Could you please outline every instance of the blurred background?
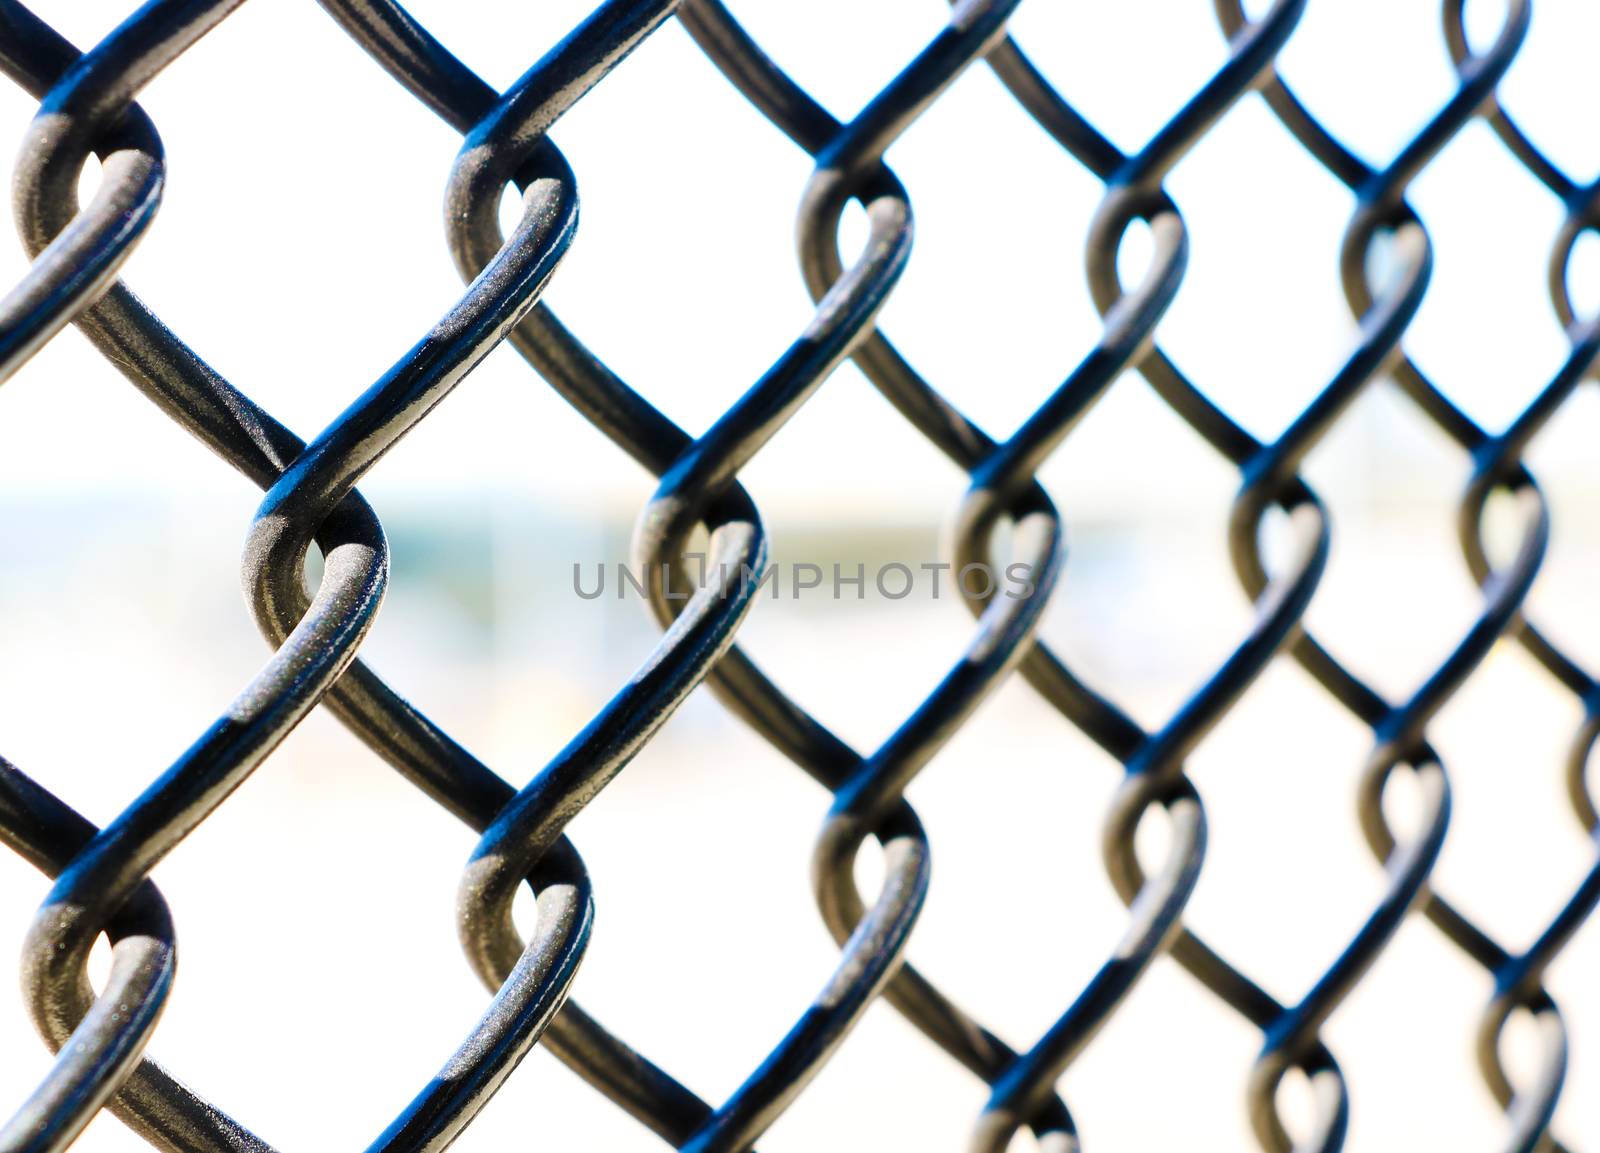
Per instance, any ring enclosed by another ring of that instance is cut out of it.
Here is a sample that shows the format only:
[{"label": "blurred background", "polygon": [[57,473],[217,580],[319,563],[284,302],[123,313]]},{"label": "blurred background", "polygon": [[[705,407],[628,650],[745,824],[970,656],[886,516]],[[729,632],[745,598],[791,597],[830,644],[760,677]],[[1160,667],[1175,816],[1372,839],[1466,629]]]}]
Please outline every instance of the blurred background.
[{"label": "blurred background", "polygon": [[[436,1071],[486,1003],[454,938],[454,890],[474,837],[318,712],[155,871],[179,928],[181,971],[150,1053],[282,1150],[362,1148]],[[441,194],[459,138],[385,75],[309,0],[253,0],[157,79],[141,98],[168,147],[167,199],[122,276],[171,327],[239,388],[308,439],[412,345],[461,293],[441,231]],[[0,392],[0,753],[99,824],[118,813],[209,724],[268,656],[238,591],[238,553],[259,493],[167,421],[70,330]],[[658,633],[638,598],[578,598],[572,566],[619,562],[653,481],[502,347],[363,482],[394,548],[392,589],[363,655],[399,689],[519,787],[586,722],[646,656]],[[597,928],[573,995],[608,1026],[712,1102],[733,1091],[821,987],[838,955],[809,897],[809,855],[829,798],[700,691],[570,830],[596,882]],[[668,24],[555,128],[579,178],[583,223],[546,300],[623,378],[692,433],[706,429],[810,321],[792,246],[793,219],[810,161],[736,94],[675,24]],[[910,789],[933,843],[935,880],[909,956],[1014,1046],[1031,1045],[1113,950],[1126,917],[1100,866],[1099,828],[1121,770],[1017,681],[1002,688]],[[1042,134],[983,67],[973,67],[890,151],[918,217],[913,259],[880,324],[936,387],[996,437],[1012,431],[1090,348],[1100,326],[1084,286],[1082,244],[1101,186]],[[1042,631],[1068,663],[1147,725],[1161,724],[1246,633],[1252,613],[1228,566],[1225,531],[1237,475],[1132,375],[1120,380],[1042,472],[1070,531],[1067,573]],[[1187,921],[1279,998],[1298,999],[1354,933],[1384,886],[1355,822],[1355,784],[1371,738],[1301,672],[1280,659],[1191,759],[1212,841]],[[1168,183],[1190,226],[1191,268],[1159,339],[1190,377],[1258,436],[1273,436],[1327,382],[1356,339],[1336,274],[1350,195],[1247,96],[1178,167]],[[1470,462],[1385,382],[1375,382],[1312,456],[1306,472],[1334,515],[1333,556],[1307,624],[1391,699],[1410,694],[1471,625],[1481,601],[1454,542],[1453,510]],[[1513,644],[1501,643],[1431,728],[1456,790],[1436,886],[1509,948],[1525,948],[1580,880],[1594,852],[1562,794],[1562,761],[1580,709]],[[1562,207],[1476,122],[1430,166],[1413,191],[1436,247],[1435,277],[1405,345],[1432,379],[1482,423],[1501,428],[1547,382],[1566,352],[1542,279]],[[846,365],[744,471],[783,563],[931,563],[966,482]],[[1503,1124],[1470,1058],[1489,979],[1415,916],[1324,1031],[1352,1085],[1351,1149],[1494,1148]],[[1242,1091],[1260,1034],[1163,959],[1061,1082],[1089,1148],[1252,1148]],[[958,657],[974,625],[956,598],[881,599],[761,599],[739,638],[782,686],[860,750],[879,745]],[[1140,147],[1227,56],[1207,3],[1022,4],[1012,30],[1064,96],[1125,150]],[[1280,67],[1313,112],[1369,162],[1386,162],[1455,89],[1435,4],[1313,0]],[[764,1150],[960,1149],[986,1090],[881,1004],[761,1143]],[[942,4],[729,3],[754,36],[837,116],[850,117],[941,28]],[[1529,460],[1553,502],[1555,536],[1529,610],[1574,656],[1600,666],[1593,574],[1600,570],[1600,404],[1585,386],[1534,445]],[[1577,180],[1596,173],[1599,9],[1583,0],[1540,0],[1527,44],[1500,91],[1527,131]],[[459,1149],[654,1150],[660,1142],[538,1049],[461,1138]],[[588,0],[509,6],[414,0],[409,10],[493,84],[504,88],[585,14]],[[0,1114],[10,1114],[49,1065],[13,989],[23,932],[49,884],[18,858],[0,853]],[[1549,974],[1574,1038],[1557,1133],[1600,1139],[1600,933],[1589,927]],[[38,14],[84,48],[128,14],[126,1],[36,0]],[[96,1153],[144,1148],[104,1114],[77,1147]],[[35,105],[2,86],[0,140],[20,141]],[[1468,5],[1477,42],[1493,38],[1504,4]],[[1579,305],[1600,299],[1600,268],[1581,252]],[[0,285],[27,268],[14,241],[0,245]]]}]

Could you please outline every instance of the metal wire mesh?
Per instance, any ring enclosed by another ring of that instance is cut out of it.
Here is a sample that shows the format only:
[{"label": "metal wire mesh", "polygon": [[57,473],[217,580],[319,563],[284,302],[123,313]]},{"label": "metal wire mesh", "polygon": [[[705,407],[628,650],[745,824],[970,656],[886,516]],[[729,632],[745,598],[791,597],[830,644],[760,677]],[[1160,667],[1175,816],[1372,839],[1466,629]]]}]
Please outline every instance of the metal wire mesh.
[{"label": "metal wire mesh", "polygon": [[[447,186],[448,241],[467,290],[435,328],[318,435],[305,443],[211,369],[115,278],[161,204],[165,160],[156,127],[134,101],[142,87],[229,15],[242,0],[152,0],[84,54],[14,0],[0,0],[0,66],[41,102],[13,178],[16,216],[33,268],[0,303],[0,380],[71,323],[159,409],[265,491],[243,558],[244,587],[273,657],[220,718],[126,810],[100,830],[19,770],[0,760],[0,839],[56,881],[26,935],[23,982],[34,1024],[59,1057],[0,1137],[6,1153],[64,1149],[104,1107],[162,1149],[209,1152],[270,1147],[143,1055],[174,979],[174,925],[150,870],[232,794],[308,712],[323,704],[418,789],[482,835],[459,886],[460,943],[493,998],[473,1033],[371,1149],[440,1149],[457,1136],[535,1044],[543,1045],[641,1123],[683,1150],[746,1149],[761,1138],[880,996],[991,1090],[969,1147],[1002,1151],[1024,1129],[1053,1151],[1077,1148],[1075,1125],[1056,1083],[1159,955],[1167,953],[1264,1038],[1246,1090],[1251,1122],[1263,1149],[1339,1149],[1350,1109],[1344,1077],[1320,1031],[1409,915],[1423,918],[1494,978],[1478,1029],[1477,1062],[1506,1122],[1485,1147],[1560,1149],[1549,1127],[1565,1074],[1567,1033],[1541,977],[1600,901],[1600,857],[1531,946],[1502,946],[1429,885],[1450,818],[1450,782],[1427,728],[1499,639],[1513,638],[1583,707],[1566,772],[1573,810],[1592,836],[1600,824],[1584,773],[1600,724],[1600,686],[1522,611],[1546,551],[1551,518],[1523,453],[1596,367],[1600,326],[1576,312],[1566,273],[1580,235],[1600,225],[1600,185],[1574,182],[1535,147],[1498,103],[1497,89],[1530,27],[1528,0],[1514,0],[1491,46],[1470,47],[1460,0],[1445,0],[1442,29],[1459,77],[1456,92],[1387,164],[1368,166],[1319,123],[1274,71],[1305,0],[1277,0],[1259,18],[1216,0],[1229,59],[1141,149],[1125,155],[1059,96],[1005,31],[1018,0],[961,0],[945,28],[852,118],[840,122],[791,80],[715,0],[606,0],[503,94],[495,91],[389,0],[321,0],[334,19],[386,72],[465,137]],[[646,663],[523,789],[502,779],[358,659],[388,582],[388,544],[356,483],[502,340],[587,419],[660,480],[635,532],[634,554],[664,634]],[[703,681],[736,716],[834,794],[811,861],[816,903],[841,950],[837,971],[790,1031],[725,1102],[707,1103],[567,998],[594,916],[585,864],[563,832]],[[797,225],[800,265],[817,310],[810,326],[704,434],[694,438],[631,389],[539,302],[577,230],[576,180],[548,131],[634,48],[674,16],[741,95],[816,162]],[[769,556],[761,516],[738,474],[845,359],[852,359],[913,428],[970,475],[950,559],[953,569],[1020,557],[1036,578],[1022,598],[955,584],[978,623],[965,655],[880,748],[855,750],[778,689],[734,642]],[[904,791],[979,705],[1013,672],[1126,769],[1103,829],[1105,868],[1128,909],[1127,930],[1097,974],[1035,1042],[1015,1050],[947,998],[904,959],[928,884],[929,843]],[[989,67],[1024,110],[1106,189],[1084,246],[1090,289],[1104,320],[1099,340],[1013,434],[992,438],[935,391],[874,324],[911,250],[911,202],[884,153],[966,67]],[[1248,635],[1164,724],[1148,729],[1077,676],[1035,636],[1062,567],[1062,517],[1034,475],[1124,370],[1134,370],[1241,477],[1229,524],[1231,561],[1256,613]],[[1189,238],[1162,180],[1234,103],[1254,92],[1313,158],[1356,196],[1339,270],[1360,339],[1341,368],[1276,439],[1259,441],[1205,395],[1155,341],[1184,277]],[[1278,656],[1293,659],[1373,735],[1358,791],[1362,829],[1386,879],[1357,933],[1300,999],[1281,1003],[1182,924],[1206,852],[1206,814],[1184,762]],[[1388,700],[1348,671],[1302,624],[1329,557],[1329,516],[1299,466],[1374,378],[1385,373],[1472,461],[1457,520],[1461,552],[1482,593],[1481,612],[1444,661],[1403,700]],[[1406,192],[1445,145],[1476,118],[1565,206],[1549,265],[1549,292],[1571,350],[1546,387],[1499,433],[1480,428],[1408,359],[1402,341],[1430,283],[1431,241]],[[1497,565],[1483,539],[1489,501],[1506,495],[1521,518],[1516,555]],[[1513,1080],[1501,1044],[1514,1013],[1533,1020],[1541,1051],[1533,1074]],[[1391,828],[1383,797],[1397,774],[1413,777],[1423,803],[1413,828]],[[1291,1135],[1277,1092],[1292,1071],[1310,1080],[1315,1118]],[[1142,221],[1155,251],[1138,284],[1124,284],[1116,259],[1125,234]],[[1134,851],[1135,832],[1152,809],[1171,825],[1165,860],[1147,871]],[[840,254],[839,223],[852,202],[865,209],[870,236],[853,262]],[[854,863],[868,839],[883,847],[885,879],[876,894],[858,890]],[[88,980],[88,953],[101,933],[114,943],[111,977],[97,994]],[[526,941],[512,922],[512,898],[525,882],[537,895],[537,922]],[[1281,564],[1263,558],[1264,525],[1284,521],[1292,544]],[[521,220],[503,236],[498,209],[509,184],[522,190]],[[77,181],[92,153],[104,167],[99,191],[80,206]],[[690,537],[709,532],[709,565],[688,564]],[[303,575],[313,545],[325,563],[311,592]]]}]

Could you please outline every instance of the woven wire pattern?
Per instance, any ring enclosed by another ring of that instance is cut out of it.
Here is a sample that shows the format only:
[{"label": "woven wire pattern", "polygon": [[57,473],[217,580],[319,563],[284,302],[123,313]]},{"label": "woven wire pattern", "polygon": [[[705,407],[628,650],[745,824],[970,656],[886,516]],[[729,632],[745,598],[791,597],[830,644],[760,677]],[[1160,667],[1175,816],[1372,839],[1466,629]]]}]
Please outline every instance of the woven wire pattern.
[{"label": "woven wire pattern", "polygon": [[[62,1150],[105,1108],[163,1150],[263,1150],[271,1147],[144,1055],[175,976],[175,925],[149,874],[320,704],[426,795],[482,835],[460,881],[457,926],[470,966],[494,997],[470,1036],[371,1149],[437,1150],[455,1138],[537,1043],[674,1147],[749,1149],[804,1089],[879,996],[991,1090],[968,1145],[1000,1151],[1026,1129],[1048,1150],[1076,1149],[1080,1138],[1058,1081],[1159,955],[1170,954],[1203,989],[1262,1031],[1244,1095],[1262,1149],[1340,1149],[1351,1109],[1343,1073],[1320,1031],[1409,916],[1421,917],[1493,977],[1477,1030],[1477,1064],[1506,1121],[1486,1148],[1563,1149],[1549,1125],[1563,1086],[1568,1036],[1541,977],[1600,901],[1600,856],[1532,945],[1504,946],[1429,885],[1450,822],[1450,783],[1427,727],[1502,637],[1521,645],[1583,708],[1565,771],[1573,812],[1592,837],[1600,824],[1584,773],[1600,724],[1600,685],[1523,613],[1551,534],[1547,504],[1523,454],[1595,368],[1600,328],[1576,312],[1566,273],[1579,237],[1600,225],[1600,185],[1572,181],[1525,136],[1495,95],[1530,26],[1528,0],[1514,0],[1492,45],[1470,47],[1461,0],[1444,3],[1442,32],[1457,70],[1457,91],[1386,164],[1368,165],[1322,126],[1273,70],[1306,4],[1282,0],[1250,19],[1235,0],[1217,0],[1229,59],[1141,149],[1125,155],[1059,96],[1005,31],[1018,0],[962,0],[938,35],[849,120],[839,121],[794,83],[715,0],[607,0],[500,94],[397,6],[382,0],[322,0],[331,17],[395,80],[465,137],[446,190],[447,242],[467,289],[446,317],[328,427],[305,443],[211,369],[115,278],[159,208],[166,167],[157,128],[134,101],[141,88],[230,14],[242,0],[153,0],[84,54],[14,0],[0,0],[0,65],[41,103],[14,173],[15,213],[33,268],[0,302],[0,380],[71,323],[162,411],[264,491],[242,561],[246,595],[273,656],[221,717],[125,811],[99,830],[16,768],[0,760],[0,838],[56,882],[26,935],[23,975],[29,1011],[58,1060],[0,1135],[0,1151]],[[377,516],[355,485],[502,340],[609,439],[660,479],[632,545],[663,635],[649,659],[557,756],[519,788],[498,775],[371,671],[357,655],[386,591],[389,551]],[[595,916],[584,861],[564,831],[703,681],[735,715],[834,795],[810,862],[817,906],[841,953],[837,970],[792,1028],[727,1100],[708,1103],[567,998]],[[748,391],[698,438],[635,393],[539,301],[578,230],[576,177],[548,133],[563,115],[668,19],[676,19],[737,91],[815,161],[798,220],[799,265],[817,309],[811,324]],[[769,553],[760,511],[737,476],[846,358],[852,360],[915,430],[971,477],[953,532],[952,567],[1022,557],[1037,576],[1032,595],[1015,599],[956,585],[976,621],[968,651],[880,748],[858,751],[777,688],[735,642]],[[903,793],[994,689],[1014,673],[1125,768],[1104,828],[1104,866],[1129,915],[1102,968],[1035,1039],[1015,1049],[946,997],[905,958],[929,880],[929,840]],[[1083,252],[1102,335],[1014,432],[992,437],[945,400],[874,325],[911,252],[911,200],[884,153],[967,67],[989,67],[1026,112],[1106,189]],[[1124,371],[1133,370],[1239,475],[1228,548],[1255,622],[1230,655],[1163,725],[1146,727],[1083,681],[1036,636],[1064,566],[1063,518],[1035,474]],[[1212,401],[1157,344],[1158,325],[1183,285],[1189,235],[1162,180],[1236,102],[1255,94],[1354,201],[1338,271],[1360,338],[1342,366],[1276,439],[1258,440]],[[1206,811],[1184,762],[1278,656],[1294,660],[1373,735],[1357,794],[1362,831],[1383,872],[1366,920],[1298,1001],[1279,1001],[1182,923],[1206,854]],[[1330,556],[1330,517],[1299,466],[1377,376],[1386,375],[1472,462],[1457,521],[1461,553],[1482,594],[1481,612],[1446,658],[1403,700],[1388,700],[1348,670],[1302,624]],[[1499,433],[1480,427],[1407,357],[1403,342],[1433,270],[1429,235],[1406,192],[1450,140],[1477,118],[1565,208],[1549,261],[1549,295],[1571,349],[1548,385]],[[1514,1013],[1531,1018],[1541,1051],[1534,1075],[1513,1080],[1501,1044]],[[1520,545],[1500,563],[1484,540],[1489,504],[1500,497],[1517,510]],[[1292,1071],[1311,1083],[1314,1121],[1290,1133],[1277,1091]],[[1137,284],[1124,284],[1116,259],[1126,233],[1148,225],[1155,251]],[[1383,800],[1397,775],[1413,777],[1422,810],[1410,828],[1391,828]],[[1170,824],[1165,859],[1149,870],[1134,851],[1135,832],[1153,809]],[[870,839],[882,847],[885,879],[876,894],[858,890],[855,860]],[[866,211],[868,241],[848,265],[837,236],[852,202]],[[97,995],[88,979],[89,950],[102,933],[114,943],[111,976]],[[512,901],[523,883],[537,894],[537,921],[526,941],[512,922]],[[80,206],[77,181],[92,153],[103,164],[100,190]],[[501,196],[513,184],[523,195],[521,220],[503,236]],[[1270,565],[1262,544],[1270,520],[1290,544]],[[303,575],[313,546],[325,558],[319,584],[308,592]],[[689,564],[695,530],[709,533],[709,565]]]}]

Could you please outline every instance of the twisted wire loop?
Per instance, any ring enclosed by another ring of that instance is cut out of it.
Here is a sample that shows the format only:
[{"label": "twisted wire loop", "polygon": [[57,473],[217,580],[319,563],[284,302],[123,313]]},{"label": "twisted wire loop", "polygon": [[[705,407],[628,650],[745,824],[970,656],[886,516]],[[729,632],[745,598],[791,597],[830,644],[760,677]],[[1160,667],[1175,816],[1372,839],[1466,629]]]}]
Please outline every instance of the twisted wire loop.
[{"label": "twisted wire loop", "polygon": [[[673,1146],[702,1152],[748,1150],[799,1095],[879,995],[990,1089],[968,1147],[999,1153],[1025,1128],[1051,1153],[1077,1150],[1078,1131],[1055,1085],[1163,953],[1264,1034],[1245,1097],[1258,1142],[1269,1151],[1341,1149],[1351,1108],[1343,1073],[1319,1032],[1414,908],[1493,977],[1476,1038],[1481,1075],[1508,1118],[1503,1149],[1562,1149],[1548,1131],[1565,1073],[1567,1032],[1542,976],[1600,901],[1600,818],[1585,774],[1600,730],[1600,684],[1527,619],[1523,606],[1546,553],[1551,516],[1523,455],[1584,379],[1599,372],[1600,316],[1578,316],[1568,274],[1579,237],[1600,228],[1600,183],[1574,182],[1525,135],[1496,93],[1530,26],[1529,0],[1512,0],[1495,40],[1480,51],[1465,36],[1462,0],[1445,0],[1442,23],[1457,90],[1385,166],[1369,166],[1324,128],[1275,70],[1306,0],[1279,0],[1251,19],[1237,0],[1214,0],[1228,59],[1136,152],[1123,153],[1065,101],[1005,31],[1019,0],[956,0],[946,25],[848,121],[835,118],[783,70],[717,0],[605,0],[503,93],[491,88],[393,0],[319,0],[336,23],[417,99],[464,135],[444,195],[446,238],[466,289],[439,323],[308,443],[219,376],[115,278],[161,205],[165,154],[137,93],[235,9],[242,0],[150,0],[83,54],[16,1],[0,0],[0,68],[41,102],[16,167],[13,208],[32,267],[0,303],[0,381],[70,322],[161,410],[263,490],[241,562],[245,597],[273,655],[220,718],[103,830],[0,759],[0,839],[55,881],[24,942],[23,986],[35,1025],[59,1056],[41,1084],[0,1131],[0,1153],[57,1153],[104,1106],[162,1150],[264,1153],[272,1148],[144,1055],[176,973],[173,918],[148,875],[321,703],[416,787],[481,835],[461,876],[456,911],[462,949],[493,999],[464,1044],[369,1148],[434,1152],[449,1145],[537,1042]],[[635,673],[556,756],[519,790],[392,689],[357,656],[388,586],[388,545],[357,483],[501,341],[659,483],[637,522],[632,548],[663,634]],[[810,862],[815,902],[841,953],[823,988],[761,1063],[719,1106],[704,1100],[567,999],[595,914],[584,863],[564,832],[703,681],[745,723],[832,794]],[[549,133],[561,116],[673,16],[737,91],[814,161],[798,207],[797,257],[815,308],[809,324],[727,411],[695,437],[624,382],[539,300],[577,230],[577,180]],[[962,655],[878,749],[860,753],[785,694],[735,641],[768,564],[767,531],[738,475],[846,359],[970,480],[954,519],[952,571],[1018,559],[1032,576],[1027,596],[956,581],[977,625]],[[905,792],[955,733],[1013,671],[1124,768],[1102,831],[1105,868],[1129,915],[1104,964],[1029,1048],[1014,1049],[935,988],[905,957],[929,883],[929,840]],[[939,394],[876,325],[910,258],[910,197],[885,155],[961,73],[980,59],[1048,135],[1105,185],[1084,249],[1101,333],[1058,385],[1008,436],[996,440]],[[1255,613],[1248,633],[1163,725],[1147,731],[1036,637],[1066,563],[1064,520],[1036,475],[1119,378],[1132,370],[1241,475],[1227,530],[1232,564]],[[1183,923],[1207,847],[1207,817],[1185,762],[1279,655],[1291,657],[1374,735],[1357,787],[1359,823],[1386,880],[1370,912],[1300,1000],[1281,1003]],[[1188,230],[1163,181],[1237,102],[1253,92],[1356,200],[1342,240],[1339,274],[1359,335],[1343,365],[1279,435],[1263,442],[1234,421],[1157,344],[1158,326],[1183,284]],[[1349,671],[1301,622],[1329,559],[1330,516],[1300,465],[1376,377],[1388,377],[1472,459],[1456,528],[1482,607],[1451,652],[1404,701],[1391,703]],[[1502,637],[1515,638],[1583,707],[1565,771],[1572,806],[1598,847],[1595,864],[1529,948],[1507,951],[1431,889],[1450,815],[1450,783],[1427,726]],[[1430,284],[1432,242],[1406,191],[1444,147],[1478,116],[1566,209],[1549,261],[1549,293],[1570,352],[1548,384],[1501,433],[1480,428],[1408,358],[1402,342]],[[1501,1052],[1508,1021],[1521,1012],[1537,1024],[1542,1061],[1527,1083],[1514,1083]],[[1497,494],[1516,505],[1521,536],[1509,561],[1491,561],[1483,523]],[[1406,830],[1391,827],[1382,802],[1401,769],[1417,782],[1422,811]],[[1311,1124],[1292,1134],[1277,1100],[1293,1070],[1313,1087]],[[1125,284],[1116,259],[1131,228],[1148,226],[1154,251],[1136,284]],[[868,243],[848,266],[839,248],[840,221],[852,201],[866,212]],[[1169,826],[1164,860],[1148,869],[1134,850],[1137,830],[1155,818]],[[854,866],[870,839],[883,855],[885,880],[870,899],[857,888]],[[112,945],[111,977],[96,995],[86,961],[101,933]],[[1289,527],[1290,555],[1269,568],[1261,540],[1274,520]],[[513,897],[528,883],[537,913],[526,941],[512,920]],[[80,206],[77,184],[91,152],[103,165],[99,190]],[[521,191],[522,216],[506,237],[498,209],[508,186]],[[711,542],[697,573],[688,542],[700,530]],[[313,546],[325,562],[314,591],[304,577]]]}]

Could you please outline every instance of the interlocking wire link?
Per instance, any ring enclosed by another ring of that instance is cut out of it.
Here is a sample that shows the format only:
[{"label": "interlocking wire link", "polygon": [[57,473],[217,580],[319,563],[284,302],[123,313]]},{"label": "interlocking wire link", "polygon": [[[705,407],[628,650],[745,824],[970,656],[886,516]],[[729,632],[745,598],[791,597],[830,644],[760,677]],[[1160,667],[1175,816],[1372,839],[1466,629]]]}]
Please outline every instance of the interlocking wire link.
[{"label": "interlocking wire link", "polygon": [[[150,0],[83,54],[15,0],[0,0],[0,68],[41,102],[14,173],[14,211],[32,268],[0,302],[0,381],[70,323],[175,422],[264,491],[241,561],[247,601],[273,654],[228,708],[125,810],[99,830],[12,765],[0,760],[0,839],[55,881],[23,945],[27,1007],[57,1062],[0,1133],[2,1153],[56,1153],[107,1107],[158,1148],[186,1153],[264,1152],[269,1146],[145,1055],[174,979],[175,925],[150,870],[212,814],[310,711],[324,705],[410,782],[481,835],[459,882],[458,931],[469,964],[493,995],[473,1033],[369,1148],[420,1152],[448,1146],[537,1043],[674,1146],[703,1153],[751,1149],[881,997],[990,1089],[968,1148],[1000,1153],[1023,1128],[1054,1153],[1078,1149],[1079,1135],[1057,1082],[1164,952],[1264,1036],[1245,1096],[1259,1144],[1268,1151],[1341,1149],[1351,1109],[1346,1081],[1320,1031],[1414,911],[1493,976],[1478,1030],[1477,1063],[1507,1122],[1491,1149],[1561,1149],[1549,1128],[1565,1075],[1567,1032],[1542,976],[1600,901],[1600,819],[1585,773],[1600,730],[1600,683],[1544,635],[1523,610],[1548,546],[1551,516],[1524,454],[1583,381],[1600,373],[1600,317],[1578,316],[1567,276],[1579,237],[1600,225],[1600,183],[1574,182],[1524,135],[1496,94],[1530,27],[1530,0],[1515,0],[1487,49],[1468,45],[1461,0],[1445,0],[1442,33],[1458,75],[1455,92],[1387,163],[1369,165],[1324,128],[1275,70],[1306,0],[1279,0],[1251,19],[1237,0],[1215,0],[1228,59],[1140,148],[1125,155],[1064,100],[1006,32],[1019,0],[959,0],[942,30],[849,119],[825,110],[714,0],[605,0],[502,94],[391,0],[320,0],[332,19],[399,83],[464,137],[446,187],[445,236],[466,289],[437,325],[315,437],[304,442],[207,365],[116,278],[159,209],[166,172],[162,140],[135,97],[243,0]],[[387,589],[389,553],[377,515],[355,486],[503,340],[600,432],[659,479],[632,542],[662,634],[643,666],[525,787],[508,783],[375,674],[358,655]],[[832,793],[810,863],[817,907],[841,950],[835,972],[761,1064],[720,1105],[705,1101],[566,998],[594,919],[586,866],[564,831],[702,682],[752,730]],[[623,381],[540,301],[577,230],[577,178],[549,134],[561,117],[666,20],[676,19],[735,89],[814,162],[798,209],[797,258],[816,309],[809,325],[702,435],[692,436]],[[1031,593],[1014,598],[956,583],[977,624],[963,655],[879,748],[859,752],[778,687],[735,642],[769,560],[766,528],[738,475],[849,358],[910,425],[970,477],[953,532],[952,568],[1018,558],[1031,566]],[[1013,671],[1124,768],[1103,832],[1104,866],[1129,915],[1104,964],[1031,1042],[1016,1049],[962,1010],[906,960],[929,881],[930,841],[904,794],[923,768]],[[885,154],[960,74],[981,62],[1055,142],[1105,186],[1086,235],[1086,273],[1102,331],[1063,380],[1011,433],[992,436],[937,392],[876,325],[912,249],[912,199]],[[1255,617],[1232,651],[1163,724],[1146,730],[1036,638],[1065,564],[1064,520],[1036,475],[1105,394],[1133,371],[1241,476],[1228,527],[1232,563]],[[1386,878],[1345,946],[1298,1001],[1281,1003],[1183,924],[1208,843],[1205,807],[1185,764],[1274,659],[1292,658],[1373,735],[1357,793],[1361,829]],[[1338,268],[1359,337],[1342,365],[1276,439],[1259,441],[1205,395],[1156,341],[1188,267],[1188,228],[1163,180],[1233,105],[1257,93],[1302,148],[1356,197]],[[1403,701],[1389,701],[1355,676],[1302,623],[1330,556],[1330,515],[1299,469],[1352,403],[1385,375],[1471,459],[1456,517],[1460,546],[1482,606],[1449,655]],[[1512,637],[1582,705],[1565,773],[1573,808],[1597,845],[1596,861],[1531,946],[1508,950],[1458,912],[1430,882],[1450,816],[1450,779],[1427,727],[1501,637]],[[1550,296],[1570,349],[1550,383],[1498,434],[1479,427],[1418,369],[1403,345],[1432,275],[1432,243],[1407,191],[1447,143],[1477,117],[1565,209],[1549,262]],[[1515,1084],[1501,1055],[1508,1022],[1518,1012],[1534,1020],[1543,1049],[1534,1077]],[[1518,550],[1497,566],[1484,542],[1487,506],[1505,493],[1521,516]],[[1408,831],[1390,827],[1383,798],[1402,770],[1417,781],[1422,812]],[[1291,1070],[1310,1079],[1314,1120],[1293,1135],[1278,1102]],[[1124,284],[1116,256],[1135,225],[1148,226],[1155,250],[1137,284]],[[1135,833],[1150,819],[1169,825],[1165,858],[1151,871],[1135,855]],[[881,846],[885,878],[875,895],[857,888],[856,859],[869,839]],[[852,202],[865,210],[869,239],[847,265],[838,232]],[[97,995],[88,978],[89,950],[103,933],[112,944],[112,973]],[[1272,518],[1288,524],[1292,548],[1269,567],[1262,539]],[[520,885],[535,892],[537,917],[525,941],[511,918]],[[77,181],[92,153],[103,165],[99,192],[80,206]],[[523,213],[509,237],[500,229],[501,196],[519,189]],[[705,580],[690,571],[690,538],[709,535]],[[313,544],[325,561],[315,590],[304,583]]]}]

